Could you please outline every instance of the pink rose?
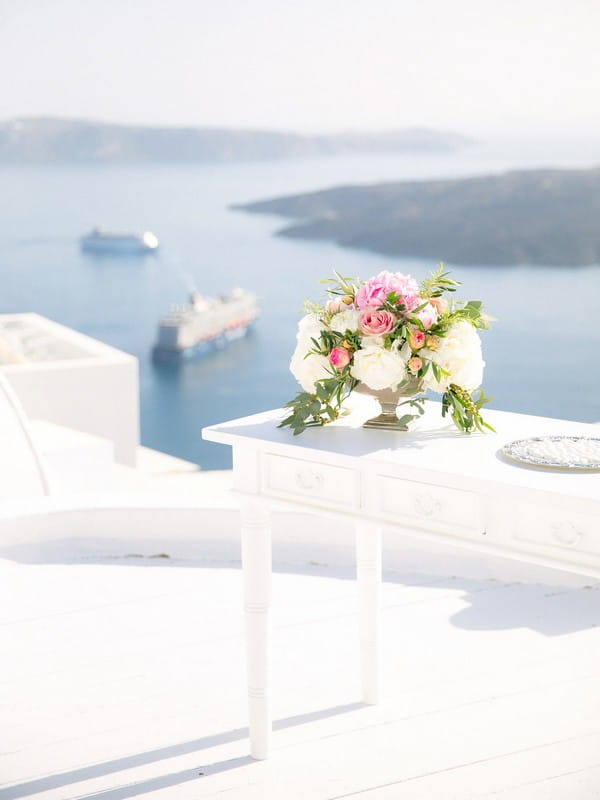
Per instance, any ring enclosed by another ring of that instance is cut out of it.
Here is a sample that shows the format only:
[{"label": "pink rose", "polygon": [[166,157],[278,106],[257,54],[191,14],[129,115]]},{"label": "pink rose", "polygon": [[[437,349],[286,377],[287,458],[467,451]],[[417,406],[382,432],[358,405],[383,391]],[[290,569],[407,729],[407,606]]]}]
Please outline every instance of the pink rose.
[{"label": "pink rose", "polygon": [[419,305],[418,286],[416,282],[411,276],[407,276],[400,273],[392,273],[388,271],[383,271],[368,281],[358,291],[355,298],[355,304],[358,309],[363,309],[369,307],[377,307],[383,304],[389,292],[395,292],[401,299],[402,304],[409,310]]},{"label": "pink rose", "polygon": [[423,308],[414,314],[422,323],[426,331],[438,320],[438,313],[436,308],[431,301]]},{"label": "pink rose", "polygon": [[336,369],[341,370],[345,368],[350,363],[351,357],[351,353],[346,349],[342,347],[334,347],[328,357],[330,362]]},{"label": "pink rose", "polygon": [[359,319],[359,327],[362,333],[366,335],[377,336],[383,335],[392,331],[396,325],[397,319],[393,314],[387,311],[380,311],[372,308],[368,308],[361,312]]},{"label": "pink rose", "polygon": [[425,343],[425,333],[419,329],[413,329],[409,331],[408,341],[412,350],[417,350],[423,347]]},{"label": "pink rose", "polygon": [[410,371],[416,374],[421,369],[422,365],[422,359],[417,356],[413,356],[408,360],[407,365]]}]

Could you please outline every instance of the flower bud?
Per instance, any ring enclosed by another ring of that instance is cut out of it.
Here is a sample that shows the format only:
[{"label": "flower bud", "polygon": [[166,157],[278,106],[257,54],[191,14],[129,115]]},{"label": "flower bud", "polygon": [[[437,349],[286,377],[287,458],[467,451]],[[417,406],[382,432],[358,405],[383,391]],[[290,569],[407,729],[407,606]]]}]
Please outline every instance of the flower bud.
[{"label": "flower bud", "polygon": [[408,341],[413,351],[422,348],[425,344],[425,333],[417,328],[415,328],[409,331]]},{"label": "flower bud", "polygon": [[440,337],[433,335],[427,335],[425,338],[425,346],[431,350],[437,350],[440,342]]},{"label": "flower bud", "polygon": [[407,366],[410,371],[415,374],[422,368],[422,359],[417,356],[413,356],[407,361]]},{"label": "flower bud", "polygon": [[343,309],[343,304],[340,298],[333,298],[326,302],[325,309],[326,313],[333,315],[339,312]]}]

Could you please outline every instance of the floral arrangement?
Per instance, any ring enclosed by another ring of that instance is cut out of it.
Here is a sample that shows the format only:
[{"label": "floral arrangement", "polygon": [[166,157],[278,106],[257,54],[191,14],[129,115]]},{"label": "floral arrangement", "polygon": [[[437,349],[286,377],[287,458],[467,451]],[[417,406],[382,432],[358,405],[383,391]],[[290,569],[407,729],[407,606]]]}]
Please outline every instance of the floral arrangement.
[{"label": "floral arrangement", "polygon": [[441,394],[443,417],[449,412],[458,429],[464,432],[494,430],[481,417],[480,410],[489,400],[482,390],[474,396],[482,381],[484,363],[477,329],[488,329],[490,318],[483,311],[481,301],[460,302],[446,297],[460,285],[441,266],[419,285],[411,276],[384,271],[364,282],[340,276],[326,280],[328,298],[324,305],[305,303],[305,314],[298,325],[297,344],[289,368],[304,390],[285,406],[291,412],[280,424],[299,434],[309,425],[324,425],[344,413],[343,402],[353,390],[372,392],[391,389],[409,397],[398,405],[407,405],[409,413],[400,417],[397,424],[404,426],[424,412],[425,389]]}]

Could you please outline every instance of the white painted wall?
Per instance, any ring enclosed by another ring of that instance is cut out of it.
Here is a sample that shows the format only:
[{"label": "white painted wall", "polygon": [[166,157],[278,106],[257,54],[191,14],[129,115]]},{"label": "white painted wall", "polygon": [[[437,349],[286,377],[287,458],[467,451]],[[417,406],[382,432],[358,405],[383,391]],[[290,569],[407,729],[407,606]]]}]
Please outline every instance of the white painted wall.
[{"label": "white painted wall", "polygon": [[16,393],[29,419],[42,419],[111,440],[114,444],[115,459],[120,463],[135,465],[136,449],[139,444],[139,372],[137,358],[35,314],[15,315],[0,315],[0,324],[7,319],[25,318],[48,336],[55,336],[70,343],[83,353],[82,357],[4,365],[0,367]]}]

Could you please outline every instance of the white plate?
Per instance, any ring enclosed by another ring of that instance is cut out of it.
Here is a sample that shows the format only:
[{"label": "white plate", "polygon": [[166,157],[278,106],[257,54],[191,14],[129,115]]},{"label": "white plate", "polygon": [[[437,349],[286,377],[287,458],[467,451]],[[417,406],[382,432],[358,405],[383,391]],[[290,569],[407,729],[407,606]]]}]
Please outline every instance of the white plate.
[{"label": "white plate", "polygon": [[507,457],[520,463],[532,466],[563,469],[586,470],[600,470],[600,437],[570,436],[543,436],[517,440],[504,445],[501,451]]}]

